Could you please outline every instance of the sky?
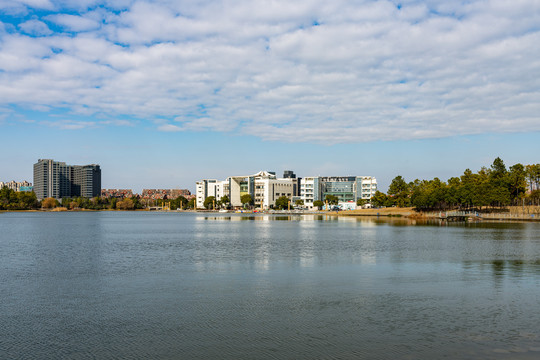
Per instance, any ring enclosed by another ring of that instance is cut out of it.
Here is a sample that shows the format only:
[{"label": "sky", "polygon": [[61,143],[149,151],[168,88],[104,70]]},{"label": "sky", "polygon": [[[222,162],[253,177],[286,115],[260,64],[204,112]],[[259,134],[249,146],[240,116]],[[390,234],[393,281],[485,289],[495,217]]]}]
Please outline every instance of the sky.
[{"label": "sky", "polygon": [[540,163],[540,0],[447,0],[443,1],[241,0],[154,1],[122,0],[0,0],[0,181],[32,181],[32,165],[39,159],[49,158],[75,165],[98,163],[102,169],[102,188],[129,188],[139,193],[144,188],[186,188],[194,191],[195,180],[252,174],[261,170],[276,171],[292,170],[299,176],[375,176],[383,192],[397,174],[408,180],[457,177],[467,168],[477,171],[500,156],[507,165]]}]

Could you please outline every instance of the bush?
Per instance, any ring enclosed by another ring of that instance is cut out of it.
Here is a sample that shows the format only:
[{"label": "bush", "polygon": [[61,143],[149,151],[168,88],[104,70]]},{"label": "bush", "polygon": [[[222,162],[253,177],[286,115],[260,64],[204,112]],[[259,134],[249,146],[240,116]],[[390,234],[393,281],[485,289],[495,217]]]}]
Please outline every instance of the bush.
[{"label": "bush", "polygon": [[116,208],[120,210],[133,210],[135,207],[135,205],[132,199],[128,198],[126,198],[116,203]]},{"label": "bush", "polygon": [[42,208],[46,209],[50,209],[54,208],[59,205],[58,201],[55,199],[51,197],[47,198],[42,201]]}]

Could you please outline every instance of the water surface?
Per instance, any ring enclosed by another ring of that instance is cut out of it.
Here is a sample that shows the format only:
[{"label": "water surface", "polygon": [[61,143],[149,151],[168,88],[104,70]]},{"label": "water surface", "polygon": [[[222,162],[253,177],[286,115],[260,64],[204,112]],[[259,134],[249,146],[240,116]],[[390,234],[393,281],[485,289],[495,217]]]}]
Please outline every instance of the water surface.
[{"label": "water surface", "polygon": [[220,359],[442,359],[536,359],[540,357],[540,223],[414,223],[403,220],[360,219],[316,216],[228,215],[132,212],[18,213],[0,213],[0,358],[40,359],[45,358]]}]

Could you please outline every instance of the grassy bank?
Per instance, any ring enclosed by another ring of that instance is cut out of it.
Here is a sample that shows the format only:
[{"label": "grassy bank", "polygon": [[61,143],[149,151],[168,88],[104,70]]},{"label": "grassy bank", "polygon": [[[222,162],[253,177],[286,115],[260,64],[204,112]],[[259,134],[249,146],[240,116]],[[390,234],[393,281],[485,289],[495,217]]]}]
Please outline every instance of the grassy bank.
[{"label": "grassy bank", "polygon": [[[531,220],[536,221],[540,220],[540,206],[511,206],[500,209],[482,208],[477,210],[483,220]],[[441,212],[416,212],[413,207],[406,208],[390,207],[392,208],[368,209],[361,209],[348,211],[332,212],[328,212],[328,214],[335,214],[339,216],[389,216],[417,218],[438,218]]]},{"label": "grassy bank", "polygon": [[[343,211],[336,213],[341,216],[403,216],[405,217],[414,215],[416,213],[412,207],[407,208],[389,207],[390,208],[367,209],[362,209]],[[328,214],[335,213],[337,212],[329,212]]]}]

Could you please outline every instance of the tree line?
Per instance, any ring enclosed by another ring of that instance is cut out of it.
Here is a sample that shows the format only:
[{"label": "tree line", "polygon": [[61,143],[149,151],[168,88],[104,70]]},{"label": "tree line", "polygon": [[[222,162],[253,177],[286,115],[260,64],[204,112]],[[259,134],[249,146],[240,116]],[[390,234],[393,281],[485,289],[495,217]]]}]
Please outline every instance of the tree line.
[{"label": "tree line", "polygon": [[5,186],[0,189],[0,210],[27,210],[34,209],[39,207],[39,202],[34,192],[17,192]]},{"label": "tree line", "polygon": [[149,206],[162,206],[166,203],[171,210],[184,209],[193,209],[195,205],[195,199],[187,200],[183,195],[175,199],[165,199],[149,200],[141,199],[136,196],[122,199],[97,197],[91,198],[80,197],[68,198],[62,198],[60,201],[54,198],[46,198],[39,202],[34,192],[17,192],[4,186],[0,191],[0,210],[30,210],[43,208],[46,209],[51,209],[59,207],[63,207],[70,210],[84,209],[91,210],[103,210],[107,209],[128,210],[133,210],[142,209]]},{"label": "tree line", "polygon": [[437,177],[431,180],[417,180],[407,183],[403,177],[398,175],[391,182],[387,194],[377,191],[371,200],[372,205],[376,207],[386,206],[409,207],[414,207],[418,210],[423,211],[458,209],[467,209],[484,207],[499,208],[514,205],[540,205],[540,164],[529,165],[515,164],[507,168],[502,159],[497,157],[489,168],[483,166],[478,172],[474,173],[467,168],[461,176],[449,178],[447,182],[442,181]]}]

